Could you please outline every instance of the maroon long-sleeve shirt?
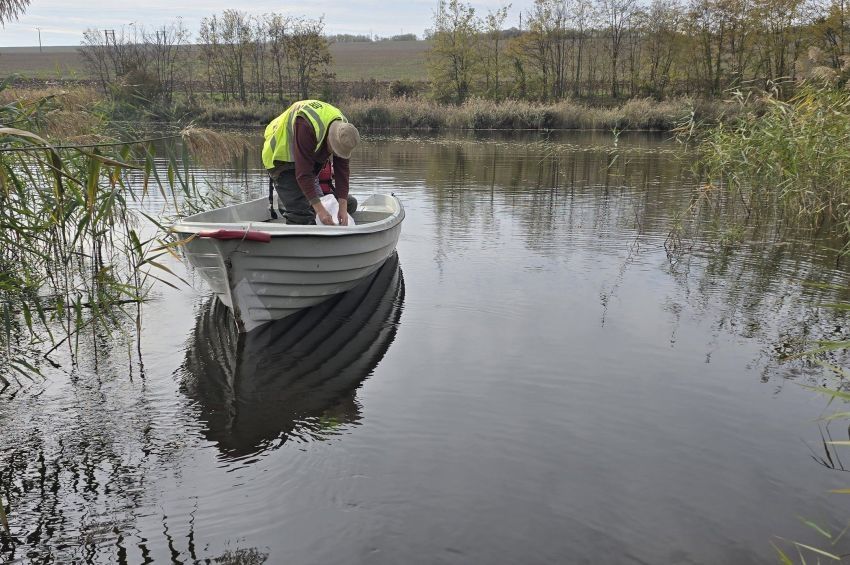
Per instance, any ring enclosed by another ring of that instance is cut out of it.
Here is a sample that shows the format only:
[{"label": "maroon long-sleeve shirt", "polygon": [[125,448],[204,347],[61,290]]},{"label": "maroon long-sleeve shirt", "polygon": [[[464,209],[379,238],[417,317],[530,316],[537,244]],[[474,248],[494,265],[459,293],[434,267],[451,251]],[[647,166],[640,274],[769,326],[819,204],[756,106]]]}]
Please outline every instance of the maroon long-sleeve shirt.
[{"label": "maroon long-sleeve shirt", "polygon": [[[325,139],[318,151],[315,151],[317,141],[314,129],[307,119],[298,116],[295,121],[294,135],[295,139],[295,173],[298,184],[308,201],[312,205],[323,196],[317,175],[332,154]],[[349,160],[333,155],[333,162],[335,195],[337,199],[346,199],[349,191]]]}]

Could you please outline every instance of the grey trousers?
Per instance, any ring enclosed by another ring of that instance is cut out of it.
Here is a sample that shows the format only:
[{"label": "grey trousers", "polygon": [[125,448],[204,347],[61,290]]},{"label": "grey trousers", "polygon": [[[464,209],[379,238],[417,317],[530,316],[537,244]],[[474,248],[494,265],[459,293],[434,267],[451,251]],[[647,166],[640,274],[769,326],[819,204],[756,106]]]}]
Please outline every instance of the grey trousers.
[{"label": "grey trousers", "polygon": [[[279,202],[283,209],[283,216],[288,224],[315,224],[315,212],[305,196],[297,182],[294,169],[282,171],[272,182],[279,198]],[[352,215],[356,210],[357,202],[355,197],[349,195],[347,199],[348,203],[347,212]]]}]

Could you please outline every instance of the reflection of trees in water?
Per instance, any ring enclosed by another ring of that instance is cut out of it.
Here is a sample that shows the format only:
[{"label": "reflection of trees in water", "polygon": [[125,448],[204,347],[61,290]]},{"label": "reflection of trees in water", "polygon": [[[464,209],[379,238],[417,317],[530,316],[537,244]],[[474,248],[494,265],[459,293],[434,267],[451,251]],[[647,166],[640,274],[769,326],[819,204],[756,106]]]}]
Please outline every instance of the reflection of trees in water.
[{"label": "reflection of trees in water", "polygon": [[[834,284],[846,284],[847,272],[835,268],[832,254],[819,249],[817,241],[797,241],[785,243],[750,243],[731,248],[704,247],[699,253],[689,254],[669,264],[668,272],[676,283],[678,292],[669,298],[668,307],[671,312],[680,311],[687,305],[698,317],[712,316],[713,343],[723,331],[756,340],[763,345],[762,377],[765,382],[780,369],[785,377],[815,377],[824,371],[803,362],[782,364],[780,359],[803,350],[808,342],[819,339],[847,339],[846,315],[835,310],[817,308],[818,304],[850,299],[850,292],[808,285],[807,282]],[[710,349],[705,360],[710,361]]]},{"label": "reflection of trees in water", "polygon": [[[158,430],[144,405],[124,415],[107,401],[113,392],[105,370],[98,378],[81,378],[68,389],[74,397],[73,407],[50,416],[32,415],[32,422],[16,422],[12,431],[5,427],[3,448],[0,454],[0,484],[12,511],[10,515],[11,538],[0,534],[0,557],[10,560],[21,558],[49,561],[97,562],[110,561],[127,562],[128,550],[144,558],[167,540],[140,540],[131,549],[127,537],[136,533],[134,513],[144,506],[146,475],[151,469],[166,468],[180,450],[166,430]],[[147,403],[142,396],[137,402]]]},{"label": "reflection of trees in water", "polygon": [[[476,239],[492,240],[499,237],[497,208],[508,213],[521,229],[526,246],[546,253],[548,240],[569,236],[575,229],[593,227],[596,237],[622,239],[620,228],[632,229],[638,219],[646,232],[663,237],[670,228],[669,219],[686,205],[690,194],[679,151],[661,136],[643,134],[634,136],[622,135],[615,144],[612,134],[601,132],[573,133],[569,136],[516,132],[473,132],[435,135],[372,136],[358,153],[352,178],[352,191],[364,191],[376,178],[388,181],[395,191],[426,184],[426,196],[432,205],[438,259],[452,248],[452,242]],[[225,169],[202,172],[215,184],[229,185],[236,179],[253,198],[265,194],[265,176],[251,168],[259,164],[259,140],[251,151]]]},{"label": "reflection of trees in water", "polygon": [[[675,220],[689,206],[696,183],[690,174],[689,155],[660,136],[623,135],[615,142],[609,133],[554,135],[479,132],[472,134],[424,135],[372,137],[359,153],[357,167],[365,175],[381,176],[401,192],[407,187],[425,188],[423,194],[433,213],[436,261],[463,251],[469,242],[491,247],[501,245],[518,230],[524,248],[548,257],[561,258],[577,249],[614,258],[620,265],[616,276],[601,293],[602,309],[615,296],[631,265],[643,255],[662,253],[661,246]],[[727,331],[764,342],[766,365],[804,336],[831,337],[843,317],[835,312],[814,310],[814,304],[843,296],[833,291],[802,286],[804,280],[847,283],[842,270],[834,268],[835,254],[819,249],[837,245],[812,233],[791,232],[785,225],[763,215],[747,227],[743,243],[719,244],[727,237],[726,206],[702,206],[689,221],[690,250],[666,269],[680,289],[665,302],[673,323],[671,339],[675,341],[676,321],[688,307],[701,316],[713,316],[713,341]],[[499,230],[502,222],[513,222],[516,230]],[[705,357],[710,361],[711,343]]]},{"label": "reflection of trees in water", "polygon": [[400,186],[424,179],[427,189],[425,196],[432,203],[437,244],[442,250],[456,241],[498,238],[501,234],[493,227],[499,216],[494,213],[497,208],[507,214],[521,230],[528,248],[545,251],[550,240],[573,236],[576,229],[591,229],[597,237],[621,239],[623,226],[632,230],[637,219],[648,232],[663,236],[669,229],[668,219],[686,203],[689,195],[683,188],[682,165],[668,146],[602,145],[579,145],[536,140],[527,142],[447,140],[431,141],[394,138],[374,141],[362,157],[364,170],[389,170]]},{"label": "reflection of trees in water", "polygon": [[[0,413],[0,493],[11,508],[9,519],[11,537],[0,534],[0,557],[11,560],[17,558],[91,561],[104,545],[113,547],[116,555],[127,555],[124,538],[118,531],[132,528],[129,510],[142,504],[141,470],[149,461],[167,465],[176,452],[153,425],[144,395],[132,399],[134,410],[128,414],[121,413],[122,403],[129,400],[123,387],[134,388],[133,381],[140,376],[134,368],[142,365],[132,350],[135,341],[116,331],[111,334],[81,335],[64,343],[52,355],[64,361],[46,372],[48,378],[25,390],[2,398],[4,413]],[[57,394],[61,395],[44,405],[38,397]],[[46,406],[52,406],[54,411],[45,414],[40,411]],[[74,347],[73,355],[65,350]],[[71,367],[67,373],[60,367]]]},{"label": "reflection of trees in water", "polygon": [[[513,222],[526,249],[557,259],[579,250],[606,256],[620,265],[616,275],[601,293],[602,320],[608,303],[618,293],[630,266],[643,255],[656,256],[663,265],[663,243],[676,219],[689,205],[695,183],[689,172],[688,155],[667,144],[634,140],[615,144],[596,137],[591,143],[570,144],[517,136],[512,140],[429,140],[396,138],[374,141],[363,157],[365,169],[388,170],[401,186],[424,178],[426,197],[435,217],[433,226],[439,257],[461,252],[470,241],[489,246],[503,243],[517,231],[495,229],[499,222]],[[834,268],[835,254],[820,248],[834,245],[812,233],[792,232],[773,221],[753,222],[743,242],[722,243],[724,225],[716,210],[703,207],[691,226],[691,251],[670,262],[666,270],[678,288],[664,303],[672,322],[671,339],[674,343],[682,312],[712,319],[711,339],[706,352],[707,363],[722,333],[729,333],[762,342],[765,357],[759,361],[766,377],[776,372],[778,356],[808,337],[834,338],[845,317],[839,313],[813,308],[817,303],[842,298],[841,293],[802,285],[805,280],[846,283],[846,271]],[[801,374],[806,367],[790,364],[784,374]]]},{"label": "reflection of trees in water", "polygon": [[[441,247],[448,240],[498,236],[493,223],[499,218],[493,213],[497,206],[512,214],[524,231],[524,238],[529,246],[545,247],[545,238],[563,235],[573,226],[598,226],[600,236],[622,237],[607,221],[620,221],[622,226],[632,226],[637,218],[646,223],[646,232],[664,236],[670,228],[669,219],[686,205],[690,195],[679,148],[666,141],[666,137],[652,134],[622,135],[616,140],[607,132],[574,132],[568,135],[518,132],[456,132],[437,134],[418,133],[407,136],[372,135],[358,153],[352,178],[352,191],[364,191],[375,178],[389,179],[394,188],[421,187],[424,180],[435,217],[438,243]],[[264,195],[266,184],[264,174],[258,170],[261,141],[256,137],[243,157],[228,164],[227,168],[193,172],[216,185],[232,185],[236,180],[252,198]],[[572,217],[572,224],[563,221]]]},{"label": "reflection of trees in water", "polygon": [[[139,563],[152,561],[155,554],[167,548],[175,562],[197,562],[208,557],[219,563],[263,563],[268,555],[251,548],[233,548],[216,557],[195,544],[194,519],[191,515],[186,523],[178,522],[151,506],[147,491],[148,483],[155,480],[156,471],[170,466],[182,442],[158,429],[153,421],[106,422],[101,418],[103,405],[97,412],[70,416],[66,427],[40,430],[38,425],[14,436],[4,432],[0,463],[0,490],[11,507],[10,522],[12,537],[0,533],[0,562],[9,562]],[[139,530],[135,522],[139,515],[159,517],[162,528],[157,532]],[[92,430],[69,422],[91,420]]]},{"label": "reflection of trees in water", "polygon": [[378,364],[394,339],[403,304],[404,286],[398,259],[395,253],[380,270],[354,289],[310,309],[261,327],[247,334],[238,334],[227,309],[214,297],[201,310],[187,349],[186,360],[179,373],[184,393],[198,403],[206,437],[215,443],[225,458],[237,458],[276,448],[291,437],[324,438],[337,433],[340,426],[361,419],[354,393]]}]

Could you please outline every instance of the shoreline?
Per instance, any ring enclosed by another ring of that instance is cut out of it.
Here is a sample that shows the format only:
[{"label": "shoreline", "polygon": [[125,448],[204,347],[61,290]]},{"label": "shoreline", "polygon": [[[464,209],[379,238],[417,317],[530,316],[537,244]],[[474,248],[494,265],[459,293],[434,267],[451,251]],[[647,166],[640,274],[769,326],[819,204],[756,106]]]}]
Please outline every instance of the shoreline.
[{"label": "shoreline", "polygon": [[[714,123],[737,120],[745,108],[736,103],[720,100],[681,98],[660,101],[644,98],[626,100],[613,107],[599,107],[577,102],[538,103],[513,100],[496,101],[480,99],[472,99],[460,105],[440,104],[425,98],[377,98],[369,100],[340,100],[330,102],[340,108],[352,123],[363,128],[427,131],[625,131],[670,132],[692,121]],[[219,103],[203,102],[194,107],[179,108],[177,113],[201,125],[250,126],[264,126],[286,108],[287,103]]]},{"label": "shoreline", "polygon": [[[368,99],[343,98],[327,100],[341,109],[351,123],[366,130],[374,129],[429,132],[448,131],[580,131],[614,132],[635,131],[659,133],[672,132],[685,126],[735,121],[756,108],[757,103],[742,104],[736,101],[683,97],[666,99],[634,98],[607,105],[594,105],[578,100],[566,100],[555,102],[534,102],[511,99],[497,101],[475,97],[459,105],[440,103],[423,96],[407,97],[376,97]],[[181,98],[172,103],[142,107],[134,100],[110,99],[88,84],[48,84],[37,86],[27,81],[22,85],[9,86],[0,97],[0,102],[19,103],[50,97],[57,108],[71,115],[97,107],[97,113],[106,121],[134,121],[231,127],[262,127],[278,116],[292,101],[223,101]]]}]

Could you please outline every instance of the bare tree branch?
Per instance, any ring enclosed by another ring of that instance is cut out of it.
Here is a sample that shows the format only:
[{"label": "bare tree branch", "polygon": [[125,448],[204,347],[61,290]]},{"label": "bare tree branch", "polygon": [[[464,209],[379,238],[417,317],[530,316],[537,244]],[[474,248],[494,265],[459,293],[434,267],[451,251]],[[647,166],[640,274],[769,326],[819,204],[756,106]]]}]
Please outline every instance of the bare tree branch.
[{"label": "bare tree branch", "polygon": [[0,0],[0,24],[4,25],[9,22],[18,18],[25,11],[26,7],[30,4],[30,0]]}]

